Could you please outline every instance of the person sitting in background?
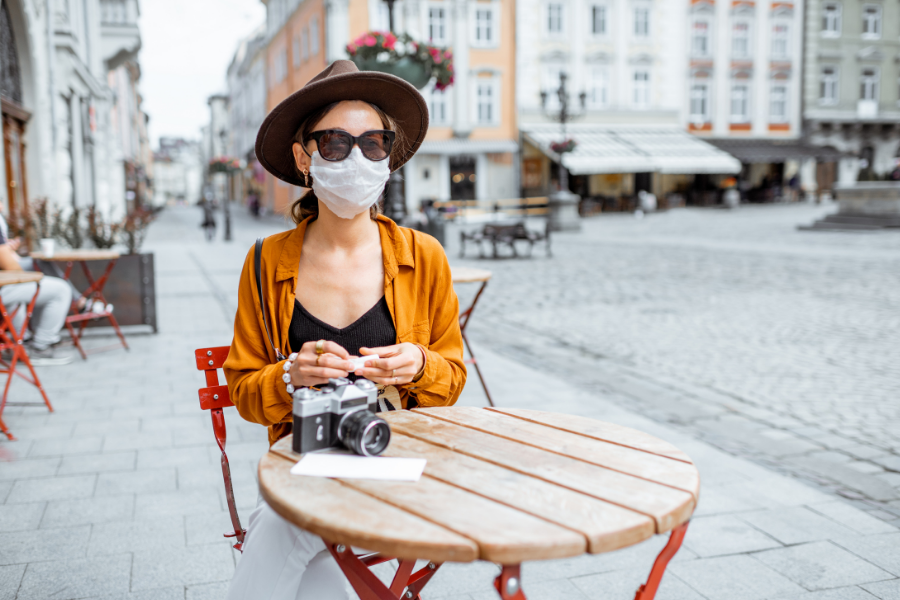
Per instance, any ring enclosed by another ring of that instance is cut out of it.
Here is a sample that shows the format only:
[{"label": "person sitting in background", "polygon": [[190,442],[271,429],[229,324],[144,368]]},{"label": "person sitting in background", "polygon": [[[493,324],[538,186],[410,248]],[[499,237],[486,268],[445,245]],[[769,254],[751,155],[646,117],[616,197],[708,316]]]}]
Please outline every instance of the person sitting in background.
[{"label": "person sitting in background", "polygon": [[[59,278],[45,276],[40,282],[40,290],[34,308],[30,324],[31,336],[26,343],[27,351],[33,366],[47,366],[67,364],[72,360],[72,355],[59,355],[53,346],[60,341],[59,333],[63,327],[72,302],[72,293],[69,283]],[[16,328],[21,327],[25,317],[24,307],[32,300],[38,284],[34,282],[3,286],[0,290],[0,299],[10,312],[17,304],[23,305],[13,318]],[[21,244],[20,239],[8,239],[8,229],[5,219],[0,214],[0,270],[9,271],[22,271],[23,267],[16,252]]]}]

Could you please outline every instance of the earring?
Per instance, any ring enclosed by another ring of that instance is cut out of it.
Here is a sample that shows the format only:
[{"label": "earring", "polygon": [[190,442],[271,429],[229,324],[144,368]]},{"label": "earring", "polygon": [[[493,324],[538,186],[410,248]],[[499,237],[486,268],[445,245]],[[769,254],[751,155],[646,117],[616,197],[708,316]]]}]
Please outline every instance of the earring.
[{"label": "earring", "polygon": [[309,188],[309,175],[308,170],[304,168],[302,171],[304,178],[305,185],[303,186]]}]

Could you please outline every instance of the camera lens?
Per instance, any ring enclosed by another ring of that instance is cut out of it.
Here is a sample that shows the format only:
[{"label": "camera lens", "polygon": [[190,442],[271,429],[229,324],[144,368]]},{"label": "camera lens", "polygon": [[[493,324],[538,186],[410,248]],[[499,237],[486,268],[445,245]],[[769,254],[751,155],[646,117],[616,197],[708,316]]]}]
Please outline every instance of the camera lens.
[{"label": "camera lens", "polygon": [[338,430],[338,435],[340,440],[347,449],[364,456],[375,456],[381,454],[386,448],[390,440],[390,428],[386,421],[368,410],[359,410],[345,415],[341,421]]}]

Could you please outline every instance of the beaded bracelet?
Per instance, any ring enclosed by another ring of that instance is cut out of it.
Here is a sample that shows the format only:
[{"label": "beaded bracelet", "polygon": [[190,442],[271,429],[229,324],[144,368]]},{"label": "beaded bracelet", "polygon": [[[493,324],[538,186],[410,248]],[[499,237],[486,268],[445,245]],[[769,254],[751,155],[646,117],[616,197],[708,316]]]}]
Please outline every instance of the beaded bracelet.
[{"label": "beaded bracelet", "polygon": [[285,372],[282,378],[286,385],[286,390],[289,394],[293,394],[295,389],[291,382],[291,376],[289,372],[293,365],[293,361],[297,359],[298,353],[291,353],[287,358],[283,366],[283,369]]}]

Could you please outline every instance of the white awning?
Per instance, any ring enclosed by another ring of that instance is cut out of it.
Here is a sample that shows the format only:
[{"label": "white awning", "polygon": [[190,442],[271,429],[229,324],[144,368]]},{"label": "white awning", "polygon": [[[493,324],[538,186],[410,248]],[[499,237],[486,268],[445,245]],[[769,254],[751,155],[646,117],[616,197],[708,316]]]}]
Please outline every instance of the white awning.
[{"label": "white awning", "polygon": [[497,153],[503,153],[518,152],[518,143],[514,140],[476,140],[456,138],[441,140],[425,140],[417,152],[421,154],[447,154],[451,155],[466,154]]},{"label": "white awning", "polygon": [[[567,137],[574,139],[577,144],[574,152],[564,154],[562,160],[569,172],[576,175],[588,175],[592,174],[657,172],[667,174],[731,174],[741,172],[741,163],[736,158],[695,136],[676,127],[652,126],[615,126],[592,124],[569,124],[567,128]],[[557,156],[550,148],[551,143],[561,141],[560,127],[556,124],[534,124],[521,127],[526,139],[550,157],[556,160]]]}]

